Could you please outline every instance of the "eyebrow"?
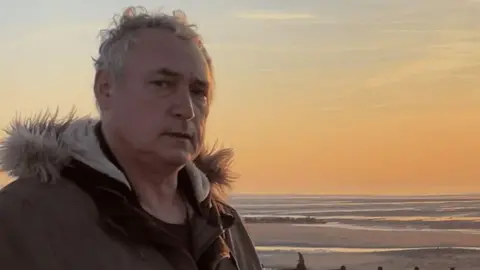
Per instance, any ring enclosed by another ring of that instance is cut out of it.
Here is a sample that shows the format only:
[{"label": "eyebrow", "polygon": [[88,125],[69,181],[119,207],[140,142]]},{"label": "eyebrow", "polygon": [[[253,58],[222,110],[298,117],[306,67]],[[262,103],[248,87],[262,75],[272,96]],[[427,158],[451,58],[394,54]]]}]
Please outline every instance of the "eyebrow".
[{"label": "eyebrow", "polygon": [[156,71],[156,73],[160,75],[164,75],[172,77],[182,77],[184,76],[180,73],[167,68],[162,68]]},{"label": "eyebrow", "polygon": [[[185,76],[183,74],[167,68],[162,68],[156,71],[156,73],[160,75],[169,76],[167,77],[181,78]],[[209,87],[209,83],[208,82],[197,77],[196,76],[192,82],[202,87]]]}]

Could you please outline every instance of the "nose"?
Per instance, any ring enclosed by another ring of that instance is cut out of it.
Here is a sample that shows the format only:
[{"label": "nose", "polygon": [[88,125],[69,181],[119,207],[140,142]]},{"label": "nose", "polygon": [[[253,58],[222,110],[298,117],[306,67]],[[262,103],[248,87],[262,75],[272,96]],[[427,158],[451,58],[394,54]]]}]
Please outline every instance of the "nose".
[{"label": "nose", "polygon": [[177,118],[179,118],[183,120],[191,120],[195,117],[195,113],[194,111],[192,98],[190,94],[190,90],[188,86],[184,87],[180,88],[182,89],[177,89],[172,101],[171,111],[173,116]]}]

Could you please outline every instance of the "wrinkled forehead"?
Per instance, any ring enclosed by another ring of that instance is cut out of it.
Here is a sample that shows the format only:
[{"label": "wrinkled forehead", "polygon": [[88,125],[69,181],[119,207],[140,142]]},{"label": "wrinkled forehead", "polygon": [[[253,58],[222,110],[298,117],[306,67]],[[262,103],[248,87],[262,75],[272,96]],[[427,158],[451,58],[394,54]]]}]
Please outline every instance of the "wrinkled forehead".
[{"label": "wrinkled forehead", "polygon": [[170,30],[156,29],[146,29],[141,31],[136,35],[133,47],[127,54],[125,65],[125,70],[147,73],[154,73],[159,70],[166,69],[170,70],[176,73],[180,74],[186,78],[195,78],[207,82],[211,82],[211,74],[206,60],[198,47],[194,41],[180,37]]}]

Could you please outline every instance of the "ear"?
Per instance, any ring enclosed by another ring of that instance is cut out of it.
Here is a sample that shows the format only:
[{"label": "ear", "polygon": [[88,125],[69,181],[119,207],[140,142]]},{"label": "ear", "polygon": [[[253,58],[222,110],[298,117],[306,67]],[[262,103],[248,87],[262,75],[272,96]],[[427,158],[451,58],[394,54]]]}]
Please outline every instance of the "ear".
[{"label": "ear", "polygon": [[111,73],[103,70],[96,71],[94,82],[94,91],[96,100],[100,110],[103,111],[110,109],[111,98],[113,91],[114,82]]}]

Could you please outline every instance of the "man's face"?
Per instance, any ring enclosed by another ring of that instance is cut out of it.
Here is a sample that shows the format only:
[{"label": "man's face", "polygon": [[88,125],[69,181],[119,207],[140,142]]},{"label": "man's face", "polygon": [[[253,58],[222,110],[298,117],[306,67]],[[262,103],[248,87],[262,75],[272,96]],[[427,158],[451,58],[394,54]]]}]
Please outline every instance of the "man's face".
[{"label": "man's face", "polygon": [[109,95],[102,95],[99,102],[114,132],[127,147],[156,159],[160,158],[165,162],[177,165],[184,164],[196,156],[203,140],[205,120],[208,113],[211,80],[208,67],[205,60],[193,41],[181,39],[168,30],[146,29],[138,32],[135,43],[124,59],[123,72],[120,78],[112,82],[110,89],[100,91]]}]

